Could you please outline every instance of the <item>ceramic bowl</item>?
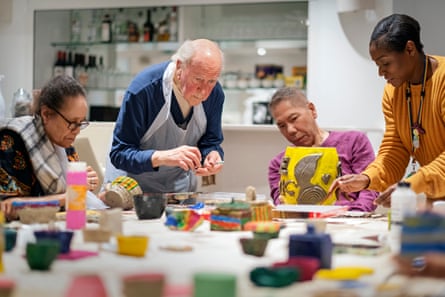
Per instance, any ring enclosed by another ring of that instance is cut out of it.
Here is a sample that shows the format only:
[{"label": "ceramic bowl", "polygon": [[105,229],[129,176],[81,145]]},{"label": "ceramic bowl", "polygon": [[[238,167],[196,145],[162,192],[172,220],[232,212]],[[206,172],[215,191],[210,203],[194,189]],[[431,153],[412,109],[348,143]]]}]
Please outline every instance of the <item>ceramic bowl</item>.
[{"label": "ceramic bowl", "polygon": [[260,238],[240,238],[240,242],[242,247],[242,249],[245,254],[261,257],[263,256],[266,249],[268,243],[268,239]]},{"label": "ceramic bowl", "polygon": [[8,297],[13,296],[13,293],[16,286],[15,281],[11,279],[2,278],[1,280],[0,278],[0,297]]},{"label": "ceramic bowl", "polygon": [[13,202],[13,206],[17,211],[18,216],[21,223],[26,224],[42,223],[42,224],[51,222],[56,220],[56,214],[60,208],[59,203],[56,199],[55,201],[29,202]]},{"label": "ceramic bowl", "polygon": [[119,254],[124,255],[139,257],[144,257],[148,247],[149,239],[147,236],[139,235],[133,235],[129,236],[123,235],[119,235],[115,238],[117,239],[118,250],[117,250]]},{"label": "ceramic bowl", "polygon": [[163,214],[165,210],[167,203],[167,198],[166,194],[160,193],[144,193],[141,195],[134,195],[133,198],[135,211],[137,216],[139,220],[156,219],[160,218]]},{"label": "ceramic bowl", "polygon": [[59,253],[60,249],[60,242],[53,240],[42,240],[34,243],[30,242],[26,244],[26,259],[29,266],[32,270],[40,270],[44,271],[49,270],[53,262],[57,257]]},{"label": "ceramic bowl", "polygon": [[16,244],[17,240],[17,231],[14,229],[9,228],[5,228],[4,230],[5,246],[5,251],[7,252],[13,250]]},{"label": "ceramic bowl", "polygon": [[34,235],[37,241],[46,240],[48,240],[46,239],[58,241],[60,245],[60,250],[58,251],[62,254],[64,254],[69,253],[74,232],[70,230],[63,231],[55,230],[36,230],[35,232],[34,230]]},{"label": "ceramic bowl", "polygon": [[110,230],[95,228],[91,228],[89,229],[84,229],[82,230],[83,238],[84,242],[89,242],[104,243],[109,242],[112,233]]},{"label": "ceramic bowl", "polygon": [[151,297],[160,297],[164,296],[165,275],[160,273],[138,273],[124,276],[123,281],[123,292],[126,297],[134,297],[145,296],[149,291]]}]

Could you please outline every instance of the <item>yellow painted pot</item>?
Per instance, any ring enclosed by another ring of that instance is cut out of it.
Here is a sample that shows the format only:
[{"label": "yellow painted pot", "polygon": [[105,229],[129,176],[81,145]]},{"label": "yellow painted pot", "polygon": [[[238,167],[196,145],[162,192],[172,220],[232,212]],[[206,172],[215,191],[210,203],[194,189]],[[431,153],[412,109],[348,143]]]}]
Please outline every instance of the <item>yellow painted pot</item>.
[{"label": "yellow painted pot", "polygon": [[129,236],[121,235],[117,235],[118,250],[118,254],[125,255],[137,257],[144,257],[147,249],[148,248],[149,238],[148,236],[138,235]]}]

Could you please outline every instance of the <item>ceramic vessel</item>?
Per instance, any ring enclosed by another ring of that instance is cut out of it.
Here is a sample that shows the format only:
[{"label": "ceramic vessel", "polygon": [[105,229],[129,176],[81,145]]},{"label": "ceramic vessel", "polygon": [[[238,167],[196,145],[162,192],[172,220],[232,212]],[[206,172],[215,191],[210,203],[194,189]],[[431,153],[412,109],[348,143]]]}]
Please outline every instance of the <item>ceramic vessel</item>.
[{"label": "ceramic vessel", "polygon": [[60,245],[60,252],[61,254],[65,254],[70,252],[71,243],[73,236],[74,232],[70,230],[61,231],[57,230],[36,230],[35,232],[34,230],[34,235],[37,241],[46,240],[46,239],[58,241]]},{"label": "ceramic vessel", "polygon": [[93,274],[85,274],[83,275],[78,275],[73,278],[65,296],[68,297],[77,297],[81,296],[84,297],[107,297],[106,290],[102,280],[99,275]]},{"label": "ceramic vessel", "polygon": [[138,274],[126,275],[123,279],[123,292],[126,297],[133,297],[146,296],[148,291],[150,297],[160,297],[164,296],[165,278],[165,274],[155,273],[142,273]]},{"label": "ceramic vessel", "polygon": [[118,250],[118,254],[139,257],[144,257],[148,247],[149,239],[147,236],[137,235],[130,236],[118,235],[117,238]]},{"label": "ceramic vessel", "polygon": [[268,239],[260,238],[240,238],[240,242],[242,247],[243,252],[248,255],[252,255],[254,256],[261,257],[263,256],[266,249],[268,243]]},{"label": "ceramic vessel", "polygon": [[167,198],[165,194],[161,193],[145,193],[141,195],[137,195],[133,196],[135,212],[139,220],[156,219],[160,218],[164,212],[167,204]]},{"label": "ceramic vessel", "polygon": [[58,241],[50,240],[43,240],[33,243],[29,242],[26,246],[26,256],[27,262],[31,270],[40,270],[45,271],[50,270],[52,263],[56,259],[60,249],[60,245]]}]

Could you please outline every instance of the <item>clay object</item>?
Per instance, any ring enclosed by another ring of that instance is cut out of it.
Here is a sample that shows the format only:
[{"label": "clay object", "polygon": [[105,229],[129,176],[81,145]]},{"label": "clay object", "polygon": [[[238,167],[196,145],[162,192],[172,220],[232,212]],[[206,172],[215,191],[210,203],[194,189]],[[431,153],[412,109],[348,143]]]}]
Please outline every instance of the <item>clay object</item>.
[{"label": "clay object", "polygon": [[119,235],[115,238],[117,239],[118,250],[118,254],[139,257],[144,257],[148,246],[149,238],[146,236],[141,236],[137,235],[129,236]]},{"label": "clay object", "polygon": [[299,279],[299,271],[292,267],[283,267],[277,268],[259,267],[254,269],[250,273],[250,279],[255,285],[263,287],[276,287],[276,288],[288,286],[290,285]]},{"label": "clay object", "polygon": [[60,245],[60,250],[58,251],[62,254],[65,254],[70,252],[70,248],[72,239],[74,234],[74,232],[70,230],[63,231],[55,230],[36,230],[35,232],[34,230],[34,235],[37,241],[38,242],[42,240],[51,240],[58,241]]},{"label": "clay object", "polygon": [[107,191],[105,195],[105,202],[109,207],[114,208],[121,208],[124,210],[129,210],[133,208],[133,196],[142,194],[142,190],[136,180],[127,176],[119,176],[112,181],[111,184],[106,184]]},{"label": "clay object", "polygon": [[96,229],[90,228],[92,229],[84,229],[82,230],[84,242],[88,242],[103,243],[109,242],[111,235],[112,234],[110,230],[95,228]]},{"label": "clay object", "polygon": [[99,275],[93,274],[83,274],[74,276],[67,290],[66,297],[80,297],[78,296],[87,297],[107,297],[107,293],[104,284],[102,280]]},{"label": "clay object", "polygon": [[57,257],[59,253],[60,249],[60,244],[58,241],[50,240],[42,240],[35,243],[29,242],[26,246],[26,256],[27,262],[29,266],[32,270],[40,270],[45,271],[49,270],[53,262]]},{"label": "clay object", "polygon": [[211,225],[210,226],[211,230],[222,231],[239,231],[243,230],[244,226],[247,222],[251,221],[252,212],[251,211],[250,204],[246,202],[238,201],[233,201],[229,203],[222,203],[217,206],[217,208],[211,211],[210,220]]},{"label": "clay object", "polygon": [[8,297],[13,296],[14,291],[16,286],[15,281],[11,279],[2,278],[0,281],[0,297]]},{"label": "clay object", "polygon": [[4,230],[5,244],[5,251],[7,252],[13,250],[16,244],[17,238],[17,231],[14,229],[9,228],[5,228]]},{"label": "clay object", "polygon": [[261,257],[264,255],[266,248],[268,244],[268,239],[262,238],[240,238],[240,242],[242,247],[243,252],[248,255],[252,255],[254,256]]},{"label": "clay object", "polygon": [[123,281],[123,292],[126,297],[133,297],[146,296],[148,291],[150,297],[160,297],[164,296],[165,279],[165,275],[160,273],[140,273],[138,274],[133,274],[124,276]]},{"label": "clay object", "polygon": [[303,256],[314,257],[320,260],[320,268],[331,268],[333,246],[331,238],[329,234],[325,233],[316,233],[314,225],[308,224],[306,234],[294,234],[290,235],[289,242],[289,258]]},{"label": "clay object", "polygon": [[194,292],[193,297],[237,297],[237,282],[236,275],[227,273],[209,272],[199,272],[194,275]]},{"label": "clay object", "polygon": [[21,201],[16,201],[12,202],[12,206],[16,209],[18,215],[21,223],[25,224],[42,223],[42,224],[51,222],[56,220],[56,214],[60,208],[59,201],[56,200],[52,201],[35,201],[31,202]]},{"label": "clay object", "polygon": [[172,230],[187,231],[193,231],[197,228],[202,224],[204,220],[203,216],[196,211],[192,209],[176,209],[171,211],[167,218],[165,224],[168,228]]},{"label": "clay object", "polygon": [[300,272],[300,281],[307,281],[312,280],[315,274],[318,270],[320,266],[320,262],[318,258],[312,257],[306,257],[302,256],[300,257],[290,257],[287,261],[283,262],[277,262],[273,264],[273,267],[293,267]]},{"label": "clay object", "polygon": [[161,193],[145,193],[141,195],[137,195],[133,196],[135,212],[139,220],[156,219],[160,218],[164,212],[165,208],[167,204],[167,198],[165,194]]}]

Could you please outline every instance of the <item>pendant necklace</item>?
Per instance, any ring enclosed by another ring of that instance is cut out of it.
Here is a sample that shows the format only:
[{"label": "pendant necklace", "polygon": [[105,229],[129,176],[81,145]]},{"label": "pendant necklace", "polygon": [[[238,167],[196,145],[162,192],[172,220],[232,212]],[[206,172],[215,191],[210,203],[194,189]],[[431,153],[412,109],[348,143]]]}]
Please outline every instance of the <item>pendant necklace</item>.
[{"label": "pendant necklace", "polygon": [[414,152],[420,147],[420,135],[426,134],[421,124],[421,120],[423,104],[425,96],[425,88],[427,75],[428,61],[428,57],[429,56],[425,55],[423,76],[420,97],[420,102],[417,114],[417,120],[415,123],[413,120],[412,110],[411,95],[412,95],[411,90],[411,82],[408,81],[406,91],[406,97],[408,105],[408,114],[410,126],[410,130],[412,143],[412,172],[407,176],[410,176],[415,173],[416,169],[416,161],[414,156]]}]

